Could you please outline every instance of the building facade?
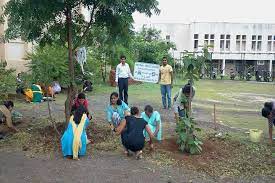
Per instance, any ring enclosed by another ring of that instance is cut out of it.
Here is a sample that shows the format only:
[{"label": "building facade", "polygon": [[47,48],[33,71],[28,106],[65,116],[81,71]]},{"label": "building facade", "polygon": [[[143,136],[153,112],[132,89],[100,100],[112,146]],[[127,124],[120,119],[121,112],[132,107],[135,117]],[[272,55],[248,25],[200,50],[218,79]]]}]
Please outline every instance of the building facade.
[{"label": "building facade", "polygon": [[[7,62],[7,67],[16,69],[17,74],[18,73],[20,72],[24,72],[28,69],[26,65],[28,62],[26,59],[27,53],[32,51],[32,45],[23,41],[19,39],[13,40],[8,41],[10,42],[5,42],[3,38],[5,30],[6,30],[8,25],[6,21],[4,24],[0,24],[0,59]],[[9,0],[0,0],[0,5],[1,7]],[[0,10],[0,14],[4,13],[3,12],[2,8]]]},{"label": "building facade", "polygon": [[229,74],[232,70],[237,72],[241,71],[245,72],[246,68],[253,68],[254,71],[269,71],[271,75],[275,70],[275,44],[275,24],[264,24],[242,23],[209,22],[195,22],[188,24],[161,24],[151,24],[146,26],[161,30],[162,37],[168,41],[173,41],[176,45],[177,49],[174,53],[174,58],[179,59],[184,51],[200,53],[203,46],[208,45],[210,54],[216,68],[224,75]]}]

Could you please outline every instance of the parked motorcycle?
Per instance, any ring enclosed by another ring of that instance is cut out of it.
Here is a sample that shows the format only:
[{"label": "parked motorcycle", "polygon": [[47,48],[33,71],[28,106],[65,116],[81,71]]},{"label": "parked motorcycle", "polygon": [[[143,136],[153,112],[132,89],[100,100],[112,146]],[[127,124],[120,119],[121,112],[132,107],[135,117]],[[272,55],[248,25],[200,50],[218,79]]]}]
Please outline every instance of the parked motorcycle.
[{"label": "parked motorcycle", "polygon": [[212,79],[216,79],[217,75],[216,77],[216,72],[214,70],[212,73]]},{"label": "parked motorcycle", "polygon": [[256,81],[261,82],[262,81],[262,77],[259,72],[260,71],[256,71],[255,73]]},{"label": "parked motorcycle", "polygon": [[230,72],[230,79],[233,80],[234,80],[236,76],[235,72],[231,71],[233,72]]},{"label": "parked motorcycle", "polygon": [[270,72],[266,71],[264,71],[263,76],[264,83],[265,82],[270,82],[271,78],[270,76]]},{"label": "parked motorcycle", "polygon": [[251,80],[252,76],[249,70],[246,75],[246,80],[249,81]]}]

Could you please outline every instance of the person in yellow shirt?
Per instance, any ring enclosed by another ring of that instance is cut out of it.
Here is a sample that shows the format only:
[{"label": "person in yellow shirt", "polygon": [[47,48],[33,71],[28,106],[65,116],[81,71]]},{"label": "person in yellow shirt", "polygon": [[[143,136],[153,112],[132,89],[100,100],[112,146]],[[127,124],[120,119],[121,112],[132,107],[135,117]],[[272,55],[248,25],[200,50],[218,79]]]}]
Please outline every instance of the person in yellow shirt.
[{"label": "person in yellow shirt", "polygon": [[[162,62],[162,66],[160,67],[159,82],[161,89],[162,101],[163,109],[165,109],[168,107],[168,109],[172,108],[171,107],[171,93],[173,78],[173,70],[171,66],[167,63],[167,57],[163,57]],[[167,99],[168,101],[168,106],[167,105]]]}]

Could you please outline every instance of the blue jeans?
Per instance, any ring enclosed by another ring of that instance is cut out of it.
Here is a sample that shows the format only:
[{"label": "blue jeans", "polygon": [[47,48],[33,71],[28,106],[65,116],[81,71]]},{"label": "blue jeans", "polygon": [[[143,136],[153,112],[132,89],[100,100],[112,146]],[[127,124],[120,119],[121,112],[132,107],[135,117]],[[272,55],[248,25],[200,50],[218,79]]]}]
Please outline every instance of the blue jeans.
[{"label": "blue jeans", "polygon": [[161,85],[161,89],[162,101],[163,108],[167,108],[166,96],[167,96],[168,102],[168,108],[171,108],[171,85]]}]

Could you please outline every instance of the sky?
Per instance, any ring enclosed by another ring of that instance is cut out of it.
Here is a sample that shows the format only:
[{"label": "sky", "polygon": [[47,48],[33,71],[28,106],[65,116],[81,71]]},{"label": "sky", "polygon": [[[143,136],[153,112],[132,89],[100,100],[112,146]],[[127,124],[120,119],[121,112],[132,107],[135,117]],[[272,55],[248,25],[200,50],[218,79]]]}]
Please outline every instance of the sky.
[{"label": "sky", "polygon": [[254,23],[275,23],[275,0],[158,0],[159,4],[158,8],[162,11],[158,16],[154,15],[150,18],[138,13],[134,13],[135,26],[139,26],[143,24],[158,23],[185,23],[206,21],[211,22],[231,22]]}]

